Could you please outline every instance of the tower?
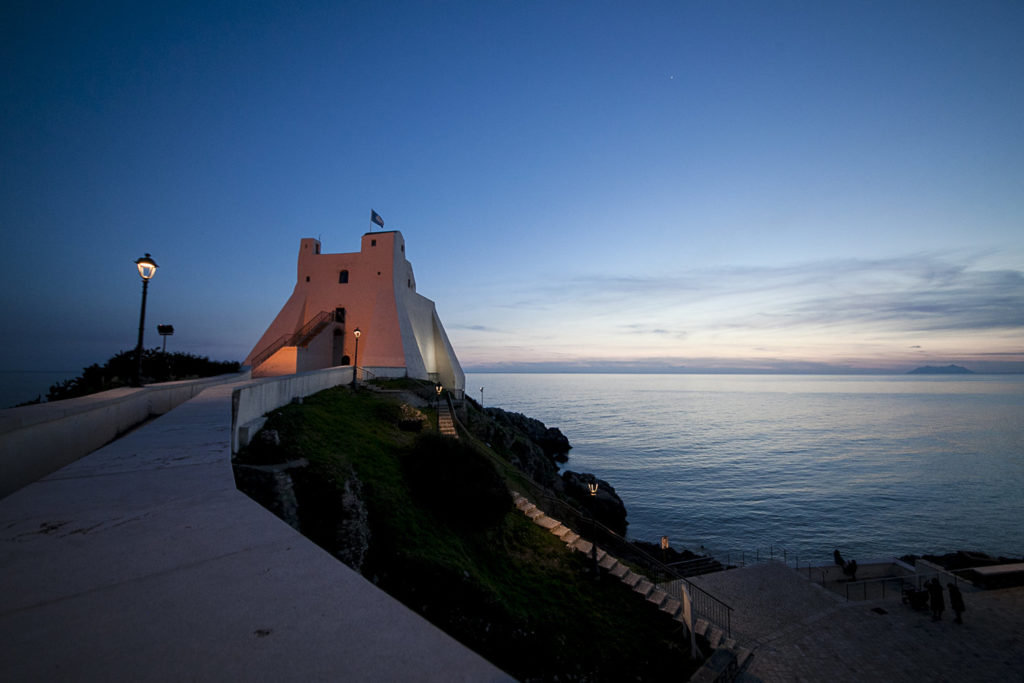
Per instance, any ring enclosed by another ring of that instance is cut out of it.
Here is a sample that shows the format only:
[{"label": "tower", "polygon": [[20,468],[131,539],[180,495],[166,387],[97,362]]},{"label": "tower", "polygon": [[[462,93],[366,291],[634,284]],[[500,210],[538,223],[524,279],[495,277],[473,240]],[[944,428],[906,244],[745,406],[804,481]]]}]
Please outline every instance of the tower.
[{"label": "tower", "polygon": [[281,375],[355,363],[355,329],[360,329],[358,365],[370,376],[403,376],[440,382],[447,388],[460,393],[464,388],[464,374],[437,314],[434,302],[418,294],[411,263],[405,258],[405,240],[399,231],[364,233],[358,253],[323,254],[319,239],[305,238],[300,241],[296,283],[291,295],[244,362],[253,367],[253,377]]}]

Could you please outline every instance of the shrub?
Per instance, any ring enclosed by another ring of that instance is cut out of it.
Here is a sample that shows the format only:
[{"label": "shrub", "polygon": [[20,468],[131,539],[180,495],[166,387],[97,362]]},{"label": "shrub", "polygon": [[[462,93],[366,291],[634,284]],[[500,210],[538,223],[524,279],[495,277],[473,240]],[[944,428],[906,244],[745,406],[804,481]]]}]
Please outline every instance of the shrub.
[{"label": "shrub", "polygon": [[411,448],[402,458],[403,470],[414,499],[418,504],[451,524],[464,528],[479,529],[499,523],[513,503],[504,481],[487,458],[472,447],[458,440],[429,433],[418,437]]}]

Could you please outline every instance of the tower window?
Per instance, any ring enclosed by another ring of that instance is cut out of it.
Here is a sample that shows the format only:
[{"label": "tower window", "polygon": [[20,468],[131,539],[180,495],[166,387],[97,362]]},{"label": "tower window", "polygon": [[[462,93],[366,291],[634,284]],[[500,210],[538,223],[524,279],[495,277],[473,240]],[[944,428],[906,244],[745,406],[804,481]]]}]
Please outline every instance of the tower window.
[{"label": "tower window", "polygon": [[374,247],[375,247],[377,243],[376,239],[372,239],[371,242],[371,246]]},{"label": "tower window", "polygon": [[346,269],[339,272],[339,278],[338,282],[341,284],[348,283],[349,279],[349,273]]},{"label": "tower window", "polygon": [[[335,309],[334,319],[336,323],[345,323],[345,308],[339,307]],[[338,334],[340,333],[337,329],[334,333]]]},{"label": "tower window", "polygon": [[305,280],[306,282],[310,282],[310,276],[306,276]]}]

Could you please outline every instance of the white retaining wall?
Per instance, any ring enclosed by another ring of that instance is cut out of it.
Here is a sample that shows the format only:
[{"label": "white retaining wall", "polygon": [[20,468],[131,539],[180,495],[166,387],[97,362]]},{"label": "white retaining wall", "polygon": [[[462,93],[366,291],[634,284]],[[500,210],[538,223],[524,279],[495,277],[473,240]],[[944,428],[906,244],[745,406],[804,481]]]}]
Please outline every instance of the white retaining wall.
[{"label": "white retaining wall", "polygon": [[151,417],[161,415],[193,397],[210,386],[248,379],[248,371],[241,373],[194,380],[186,380],[151,385],[140,388],[121,388],[82,397],[8,409],[0,411],[0,499],[80,458],[109,442],[121,434]]},{"label": "white retaining wall", "polygon": [[231,451],[233,455],[246,445],[265,422],[265,414],[291,402],[295,398],[307,396],[338,385],[353,382],[353,366],[340,366],[315,371],[256,380],[252,383],[235,389],[232,396]]}]

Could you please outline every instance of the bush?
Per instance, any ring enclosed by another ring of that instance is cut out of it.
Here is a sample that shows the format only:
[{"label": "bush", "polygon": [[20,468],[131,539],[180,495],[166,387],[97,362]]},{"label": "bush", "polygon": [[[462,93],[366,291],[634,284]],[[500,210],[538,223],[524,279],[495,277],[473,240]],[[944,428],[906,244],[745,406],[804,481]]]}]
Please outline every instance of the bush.
[{"label": "bush", "polygon": [[[47,394],[47,401],[54,401],[77,397],[130,385],[137,366],[135,350],[120,352],[108,360],[104,365],[94,364],[83,369],[81,376],[52,385]],[[143,351],[141,375],[144,381],[148,383],[214,376],[224,374],[238,372],[241,366],[238,361],[212,361],[208,358],[185,353],[165,353],[155,348]]]},{"label": "bush", "polygon": [[402,459],[403,470],[414,499],[419,505],[451,524],[466,529],[480,529],[498,524],[512,505],[512,500],[504,481],[487,458],[472,447],[461,441],[431,433],[420,436]]}]

